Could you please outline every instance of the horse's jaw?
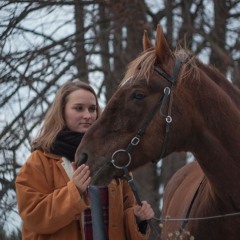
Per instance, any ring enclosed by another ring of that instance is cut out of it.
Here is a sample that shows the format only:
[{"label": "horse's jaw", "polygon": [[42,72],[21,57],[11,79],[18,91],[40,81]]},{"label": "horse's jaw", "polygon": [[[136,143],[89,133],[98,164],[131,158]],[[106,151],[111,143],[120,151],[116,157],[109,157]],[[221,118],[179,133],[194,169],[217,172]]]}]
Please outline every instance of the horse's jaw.
[{"label": "horse's jaw", "polygon": [[118,177],[117,175],[114,170],[115,170],[113,166],[110,161],[105,162],[105,164],[99,165],[98,165],[93,168],[90,163],[88,163],[90,168],[91,175],[92,181],[91,179],[91,184],[101,186],[101,185],[105,186],[109,184],[113,178],[120,177],[122,177],[123,174],[119,173],[121,174],[118,173]]},{"label": "horse's jaw", "polygon": [[108,185],[111,181],[112,179],[117,178],[122,178],[124,173],[123,170],[119,170],[114,167],[111,161],[112,160],[105,157],[101,157],[96,160],[89,152],[85,151],[78,151],[75,157],[75,161],[77,165],[77,167],[83,164],[85,164],[89,166],[91,179],[91,184],[94,185],[103,186]]}]

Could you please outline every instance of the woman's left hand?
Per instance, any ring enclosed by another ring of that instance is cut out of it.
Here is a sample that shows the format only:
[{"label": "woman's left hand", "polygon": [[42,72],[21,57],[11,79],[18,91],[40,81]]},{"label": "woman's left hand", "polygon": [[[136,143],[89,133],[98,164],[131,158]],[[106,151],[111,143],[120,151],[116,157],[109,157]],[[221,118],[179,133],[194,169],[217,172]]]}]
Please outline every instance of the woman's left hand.
[{"label": "woman's left hand", "polygon": [[141,221],[148,220],[152,219],[154,216],[154,212],[151,206],[146,201],[142,201],[142,206],[137,205],[133,208],[135,216]]}]

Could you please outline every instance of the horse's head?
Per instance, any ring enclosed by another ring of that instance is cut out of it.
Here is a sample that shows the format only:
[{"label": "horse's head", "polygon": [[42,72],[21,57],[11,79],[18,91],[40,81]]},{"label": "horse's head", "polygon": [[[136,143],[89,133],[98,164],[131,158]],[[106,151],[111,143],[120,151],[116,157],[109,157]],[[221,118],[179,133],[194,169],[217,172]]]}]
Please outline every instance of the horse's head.
[{"label": "horse's head", "polygon": [[[76,161],[79,165],[85,163],[90,166],[94,184],[106,184],[114,177],[121,177],[123,174],[122,166],[127,166],[130,171],[151,161],[156,161],[177,149],[172,140],[173,139],[181,141],[182,135],[177,134],[179,128],[183,128],[188,129],[188,123],[181,124],[181,119],[184,109],[181,105],[181,92],[179,97],[175,96],[175,90],[179,83],[179,76],[181,73],[181,62],[173,53],[170,49],[165,38],[161,27],[159,25],[157,30],[155,47],[150,42],[145,32],[143,39],[144,52],[130,64],[123,80],[107,105],[101,116],[85,135],[76,153]],[[178,119],[178,125],[175,120],[176,116]]]}]

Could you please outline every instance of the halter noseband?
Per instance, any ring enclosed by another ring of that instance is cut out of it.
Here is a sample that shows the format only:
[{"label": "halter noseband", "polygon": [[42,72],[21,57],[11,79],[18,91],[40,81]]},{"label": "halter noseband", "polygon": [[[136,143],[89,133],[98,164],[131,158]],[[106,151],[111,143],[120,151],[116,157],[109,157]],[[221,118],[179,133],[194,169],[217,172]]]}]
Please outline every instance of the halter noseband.
[{"label": "halter noseband", "polygon": [[[141,139],[141,138],[144,134],[146,129],[155,115],[158,109],[160,108],[160,112],[161,116],[165,117],[166,124],[164,140],[162,146],[160,154],[160,160],[162,158],[165,152],[167,144],[167,140],[171,122],[172,122],[171,112],[172,100],[172,88],[175,83],[176,83],[181,66],[181,60],[178,58],[176,58],[172,76],[168,75],[164,70],[157,66],[154,67],[154,71],[155,71],[164,78],[170,83],[170,86],[165,87],[163,93],[163,94],[160,100],[154,107],[144,122],[142,126],[137,132],[137,133],[131,140],[126,149],[120,149],[114,152],[112,156],[111,162],[115,168],[119,169],[123,169],[123,170],[129,166],[131,162],[131,156],[130,152],[132,151],[133,147],[138,145]],[[128,157],[128,161],[126,165],[121,166],[117,164],[116,163],[114,158],[119,152],[126,153]],[[168,108],[168,110],[166,114],[163,113],[163,110],[166,104],[169,97],[170,97]],[[156,162],[158,161],[153,161]]]}]

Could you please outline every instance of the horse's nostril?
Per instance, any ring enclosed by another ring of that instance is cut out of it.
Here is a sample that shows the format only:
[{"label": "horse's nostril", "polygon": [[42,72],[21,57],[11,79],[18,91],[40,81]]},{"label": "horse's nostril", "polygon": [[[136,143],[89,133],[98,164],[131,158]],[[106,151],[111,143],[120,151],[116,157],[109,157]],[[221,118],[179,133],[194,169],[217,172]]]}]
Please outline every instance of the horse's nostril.
[{"label": "horse's nostril", "polygon": [[88,158],[88,157],[87,153],[81,153],[79,157],[78,158],[77,162],[77,166],[79,166],[87,162]]},{"label": "horse's nostril", "polygon": [[83,153],[82,156],[81,164],[82,164],[86,163],[88,159],[88,155],[85,153]]}]

